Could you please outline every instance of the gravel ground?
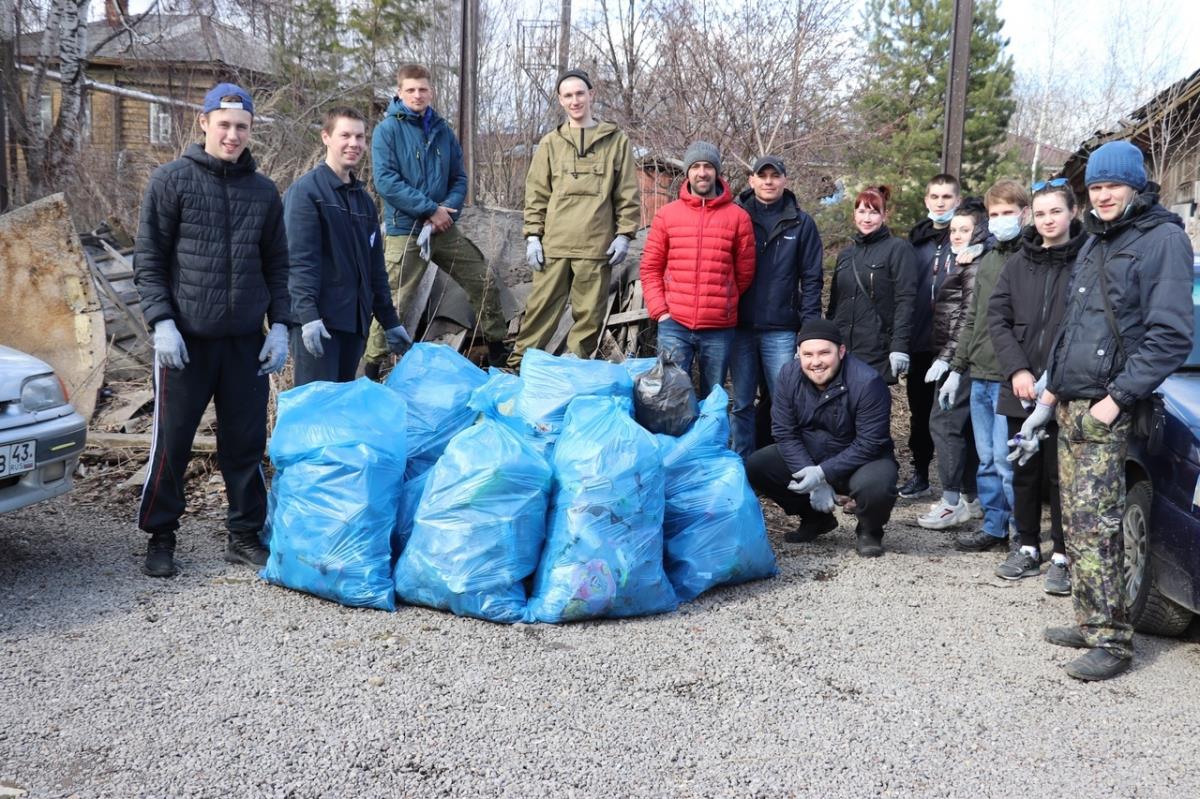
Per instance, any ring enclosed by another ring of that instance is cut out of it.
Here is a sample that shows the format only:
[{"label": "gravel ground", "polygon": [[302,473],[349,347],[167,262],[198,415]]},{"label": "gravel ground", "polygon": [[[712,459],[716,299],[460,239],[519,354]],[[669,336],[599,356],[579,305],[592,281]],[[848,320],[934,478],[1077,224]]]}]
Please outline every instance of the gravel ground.
[{"label": "gravel ground", "polygon": [[997,554],[964,555],[947,548],[950,536],[913,527],[914,506],[900,509],[885,541],[891,552],[879,561],[855,557],[850,525],[812,545],[783,545],[784,522],[770,514],[782,574],[774,580],[715,591],[671,615],[619,622],[504,627],[406,606],[396,613],[350,609],[265,584],[248,571],[222,562],[218,520],[188,516],[180,535],[181,576],[152,581],[137,570],[145,540],[132,528],[129,498],[103,505],[83,502],[82,494],[0,517],[0,797],[271,796],[318,797],[421,796],[948,796],[1190,797],[1200,795],[1195,742],[1200,739],[1200,645],[1196,624],[1182,642],[1138,636],[1136,668],[1108,684],[1072,682],[1061,670],[1073,653],[1040,642],[1042,627],[1070,620],[1070,600],[1045,596],[1036,580],[1010,584],[991,577]]}]

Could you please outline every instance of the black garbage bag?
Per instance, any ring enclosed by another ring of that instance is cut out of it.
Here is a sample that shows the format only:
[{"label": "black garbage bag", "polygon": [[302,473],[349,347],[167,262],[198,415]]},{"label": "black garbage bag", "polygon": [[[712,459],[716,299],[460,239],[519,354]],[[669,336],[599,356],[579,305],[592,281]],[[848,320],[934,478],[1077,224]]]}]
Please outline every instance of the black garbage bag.
[{"label": "black garbage bag", "polygon": [[634,402],[636,419],[641,426],[653,433],[680,436],[686,432],[698,416],[698,404],[696,395],[689,375],[673,363],[667,353],[659,353],[657,364],[635,378]]}]

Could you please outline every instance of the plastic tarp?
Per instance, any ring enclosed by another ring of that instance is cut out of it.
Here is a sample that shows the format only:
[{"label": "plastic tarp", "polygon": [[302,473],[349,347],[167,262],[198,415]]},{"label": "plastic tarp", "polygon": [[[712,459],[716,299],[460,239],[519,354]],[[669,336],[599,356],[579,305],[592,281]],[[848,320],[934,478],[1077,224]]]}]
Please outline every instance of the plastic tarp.
[{"label": "plastic tarp", "polygon": [[399,393],[407,403],[408,415],[407,439],[409,464],[407,474],[410,479],[431,468],[454,435],[474,423],[477,413],[467,405],[472,392],[486,382],[488,375],[452,348],[443,344],[417,343],[401,358],[386,380],[387,387]]},{"label": "plastic tarp", "polygon": [[680,599],[687,602],[715,585],[772,577],[777,573],[776,560],[768,539],[760,504],[750,486],[740,457],[727,448],[729,433],[726,392],[717,386],[700,405],[700,417],[684,435],[676,439],[661,435],[666,486],[666,503],[664,525],[666,571]]},{"label": "plastic tarp", "polygon": [[275,469],[270,506],[270,557],[260,575],[267,581],[353,606],[395,609],[391,577],[391,535],[395,527],[406,462],[406,408],[391,390],[364,378],[350,383],[315,382],[284,392],[279,396],[277,420],[268,450]]},{"label": "plastic tarp", "polygon": [[563,430],[553,455],[554,491],[545,548],[535,578],[526,618],[533,621],[562,622],[605,616],[624,617],[674,610],[679,602],[663,568],[663,537],[664,484],[658,441],[632,419],[630,398],[585,396],[572,400],[566,412]]},{"label": "plastic tarp", "polygon": [[404,601],[497,622],[518,622],[524,618],[526,603],[525,579],[535,570],[545,537],[546,510],[552,476],[550,466],[522,437],[495,419],[485,418],[453,438],[431,472],[417,508],[412,534],[395,567],[395,590]]}]

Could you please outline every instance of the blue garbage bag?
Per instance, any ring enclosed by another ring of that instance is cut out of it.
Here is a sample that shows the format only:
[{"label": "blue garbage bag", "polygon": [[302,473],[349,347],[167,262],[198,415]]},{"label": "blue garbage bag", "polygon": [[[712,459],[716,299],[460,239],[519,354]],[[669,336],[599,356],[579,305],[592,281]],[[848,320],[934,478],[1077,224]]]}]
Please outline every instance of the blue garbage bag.
[{"label": "blue garbage bag", "polygon": [[675,439],[662,435],[666,493],[664,528],[666,571],[681,601],[688,601],[716,585],[770,577],[777,574],[776,560],[768,539],[760,504],[749,484],[741,458],[727,448],[729,432],[726,392],[717,386],[700,405],[700,416],[685,434]]},{"label": "blue garbage bag", "polygon": [[495,419],[485,418],[453,438],[431,472],[416,513],[412,534],[395,567],[395,591],[404,601],[496,622],[511,623],[523,620],[526,606],[525,579],[535,570],[545,537],[545,518],[552,476],[550,465],[518,435]]},{"label": "blue garbage bag", "polygon": [[629,373],[622,365],[600,360],[590,360],[567,356],[554,356],[536,348],[525,351],[521,364],[521,389],[517,396],[516,409],[524,421],[552,443],[559,437],[568,404],[578,396],[610,396],[632,398],[633,381]]},{"label": "blue garbage bag", "polygon": [[648,371],[658,364],[658,357],[648,357],[646,358],[629,358],[622,362],[621,366],[625,368],[632,378],[636,379],[640,375]]},{"label": "blue garbage bag", "polygon": [[488,375],[448,345],[432,343],[417,343],[401,358],[386,380],[386,385],[400,394],[407,404],[408,418],[407,442],[409,463],[408,475],[410,479],[431,468],[454,435],[474,423],[477,413],[467,405],[472,392],[486,382]]},{"label": "blue garbage bag", "polygon": [[275,467],[270,506],[270,558],[260,574],[267,581],[349,605],[394,610],[395,603],[390,576],[391,543],[406,466],[405,405],[393,392],[365,378],[349,383],[314,382],[280,394],[277,419],[268,451]]},{"label": "blue garbage bag", "polygon": [[392,561],[393,567],[411,536],[417,509],[432,470],[428,470],[417,476],[406,480],[401,490],[398,506],[396,525],[392,535]]},{"label": "blue garbage bag", "polygon": [[585,396],[573,400],[567,409],[563,431],[553,454],[554,488],[546,545],[536,573],[526,619],[553,623],[605,616],[622,617],[673,611],[679,602],[663,568],[662,526],[664,502],[663,476],[658,441],[633,420],[631,398]]}]

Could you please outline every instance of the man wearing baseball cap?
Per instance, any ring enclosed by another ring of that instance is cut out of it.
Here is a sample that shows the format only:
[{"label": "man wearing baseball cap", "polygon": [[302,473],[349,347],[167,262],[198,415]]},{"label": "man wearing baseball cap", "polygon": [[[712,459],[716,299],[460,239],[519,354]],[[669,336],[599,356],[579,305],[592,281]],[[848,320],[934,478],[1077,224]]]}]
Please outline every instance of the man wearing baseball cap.
[{"label": "man wearing baseball cap", "polygon": [[541,138],[527,173],[523,228],[527,243],[526,258],[533,273],[532,290],[526,305],[526,314],[507,366],[516,369],[528,348],[544,348],[552,338],[566,304],[570,303],[573,322],[567,336],[567,350],[585,359],[594,355],[602,330],[612,268],[623,261],[640,224],[640,203],[636,168],[629,139],[615,124],[593,118],[595,91],[589,75],[581,69],[565,71],[556,81],[556,94],[567,120]]},{"label": "man wearing baseball cap", "polygon": [[[288,327],[292,322],[287,282],[288,252],[279,193],[273,181],[258,173],[248,147],[254,116],[253,98],[241,87],[222,82],[206,94],[198,121],[205,139],[152,173],[144,196],[135,248],[135,278],[146,323],[153,331],[155,404],[153,441],[137,524],[151,536],[143,571],[150,576],[169,577],[177,571],[173,556],[179,519],[185,508],[185,474],[197,426],[208,403],[214,401],[219,429],[217,454],[228,497],[226,560],[256,567],[266,564],[267,553],[258,540],[266,515],[266,494],[261,462],[266,443],[268,375],[281,370],[288,355]],[[264,336],[264,318],[270,329]]]},{"label": "man wearing baseball cap", "polygon": [[735,201],[752,219],[756,243],[756,267],[753,281],[740,299],[731,363],[733,409],[731,416],[732,449],[745,459],[756,450],[756,419],[755,400],[761,385],[766,391],[761,405],[769,403],[780,369],[794,358],[795,336],[804,321],[820,317],[823,276],[823,248],[816,225],[789,189],[785,165],[779,157],[765,154],[753,164],[748,186]]},{"label": "man wearing baseball cap", "polygon": [[838,527],[834,512],[837,495],[848,495],[857,518],[856,551],[861,557],[877,557],[884,553],[881,540],[896,499],[895,481],[898,471],[890,429],[890,392],[875,368],[847,353],[837,324],[818,318],[806,322],[797,336],[796,359],[782,367],[772,405],[772,432],[777,442],[755,452],[746,463],[748,479],[757,492],[775,501],[788,515],[800,515],[799,529],[785,535],[787,543],[808,542]]},{"label": "man wearing baseball cap", "polygon": [[1067,675],[1082,680],[1106,680],[1128,670],[1133,658],[1132,629],[1126,603],[1121,520],[1124,514],[1126,449],[1135,416],[1162,381],[1184,363],[1193,344],[1192,248],[1179,217],[1158,204],[1158,185],[1148,182],[1141,151],[1129,141],[1112,141],[1098,148],[1089,158],[1084,175],[1091,207],[1083,220],[1089,236],[1076,258],[1063,321],[1051,352],[1047,386],[1017,437],[1010,441],[1012,460],[1037,450],[1041,431],[1052,417],[1059,425],[1058,451],[1065,541],[1071,571],[1075,626],[1046,628],[1044,636],[1052,644],[1088,650],[1066,666]]}]

